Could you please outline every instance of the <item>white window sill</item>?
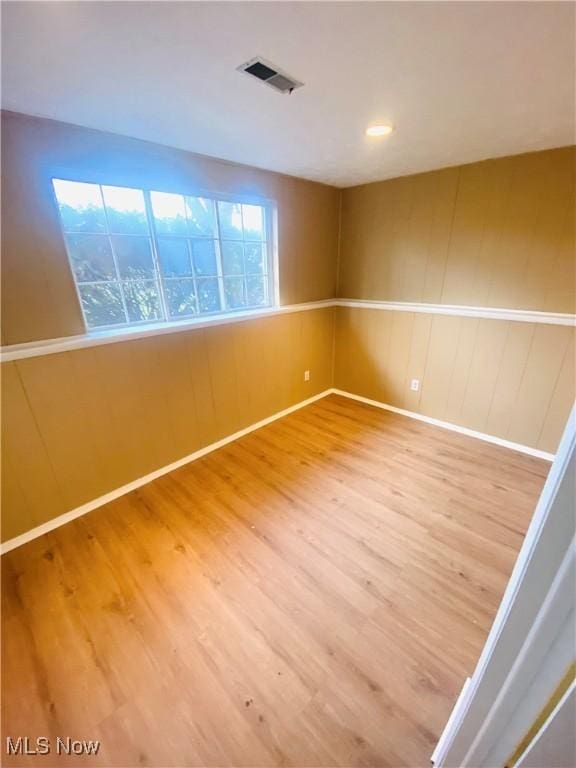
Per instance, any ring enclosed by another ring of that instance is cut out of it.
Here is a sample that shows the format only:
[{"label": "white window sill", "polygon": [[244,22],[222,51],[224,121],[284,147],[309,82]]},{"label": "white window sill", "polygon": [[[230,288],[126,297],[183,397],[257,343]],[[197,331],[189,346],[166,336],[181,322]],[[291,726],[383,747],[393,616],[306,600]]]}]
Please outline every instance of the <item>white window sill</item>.
[{"label": "white window sill", "polygon": [[203,317],[199,317],[178,321],[169,321],[131,326],[123,326],[107,329],[90,331],[85,334],[61,338],[4,346],[0,351],[0,362],[6,362],[26,358],[47,355],[89,347],[190,330],[241,322],[254,319],[333,306],[335,301],[330,299],[321,301],[289,305],[267,307]]}]

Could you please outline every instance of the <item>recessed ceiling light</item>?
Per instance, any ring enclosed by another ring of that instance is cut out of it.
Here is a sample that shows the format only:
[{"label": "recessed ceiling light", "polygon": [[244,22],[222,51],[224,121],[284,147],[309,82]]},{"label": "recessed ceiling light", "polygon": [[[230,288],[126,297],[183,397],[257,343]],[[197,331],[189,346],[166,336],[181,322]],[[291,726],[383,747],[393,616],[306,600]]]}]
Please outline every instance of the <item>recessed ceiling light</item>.
[{"label": "recessed ceiling light", "polygon": [[392,133],[394,129],[392,125],[386,124],[379,124],[368,127],[366,131],[366,135],[372,137],[381,137],[386,136]]}]

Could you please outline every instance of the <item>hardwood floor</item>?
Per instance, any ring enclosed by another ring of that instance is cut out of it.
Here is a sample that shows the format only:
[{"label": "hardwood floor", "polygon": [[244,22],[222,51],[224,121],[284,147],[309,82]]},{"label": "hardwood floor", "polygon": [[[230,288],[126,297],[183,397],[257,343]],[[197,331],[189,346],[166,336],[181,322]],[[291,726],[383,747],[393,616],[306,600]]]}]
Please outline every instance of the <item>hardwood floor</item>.
[{"label": "hardwood floor", "polygon": [[545,462],[332,395],[3,556],[3,750],[8,736],[55,737],[101,740],[98,756],[4,757],[4,765],[203,766],[425,766],[465,679],[472,671],[491,624],[550,464]]}]

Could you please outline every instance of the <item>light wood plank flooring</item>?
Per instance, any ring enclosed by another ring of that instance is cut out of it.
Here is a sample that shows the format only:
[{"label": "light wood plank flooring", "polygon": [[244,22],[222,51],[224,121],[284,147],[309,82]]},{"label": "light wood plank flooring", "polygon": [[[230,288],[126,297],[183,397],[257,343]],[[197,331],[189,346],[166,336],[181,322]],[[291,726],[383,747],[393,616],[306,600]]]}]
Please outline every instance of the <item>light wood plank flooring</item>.
[{"label": "light wood plank flooring", "polygon": [[215,766],[425,766],[466,676],[472,671],[492,621],[550,464],[332,395],[3,556],[3,737],[20,735],[100,739],[102,746],[97,757],[4,757],[4,765]]}]

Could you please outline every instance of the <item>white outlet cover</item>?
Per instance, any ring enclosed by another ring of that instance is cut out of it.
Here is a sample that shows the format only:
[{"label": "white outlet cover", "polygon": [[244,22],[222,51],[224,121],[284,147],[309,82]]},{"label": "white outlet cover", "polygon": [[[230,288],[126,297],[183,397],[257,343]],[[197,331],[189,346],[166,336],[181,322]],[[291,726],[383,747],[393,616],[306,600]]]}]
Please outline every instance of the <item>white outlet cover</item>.
[{"label": "white outlet cover", "polygon": [[410,385],[410,389],[413,391],[418,391],[420,386],[420,381],[417,379],[412,379]]},{"label": "white outlet cover", "polygon": [[310,371],[308,370],[307,369],[304,373],[304,381],[309,381],[310,379]]}]

